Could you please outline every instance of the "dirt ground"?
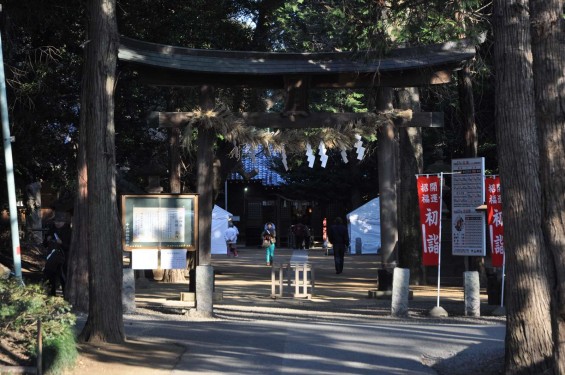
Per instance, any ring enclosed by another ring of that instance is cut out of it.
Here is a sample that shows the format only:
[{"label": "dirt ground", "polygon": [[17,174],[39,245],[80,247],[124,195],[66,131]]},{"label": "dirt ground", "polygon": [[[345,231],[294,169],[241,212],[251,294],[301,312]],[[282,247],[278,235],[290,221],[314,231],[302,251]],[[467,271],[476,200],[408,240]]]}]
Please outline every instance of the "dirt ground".
[{"label": "dirt ground", "polygon": [[[215,290],[221,292],[222,298],[216,305],[237,305],[262,306],[286,304],[295,308],[315,311],[321,309],[355,309],[370,306],[375,316],[386,316],[390,314],[390,301],[385,300],[375,305],[372,299],[368,298],[368,292],[377,288],[378,257],[374,255],[346,255],[344,274],[336,275],[333,265],[333,256],[328,256],[320,249],[309,251],[309,259],[316,267],[315,292],[311,300],[297,300],[292,298],[276,299],[271,298],[271,268],[265,266],[263,249],[240,249],[239,258],[229,258],[225,255],[212,255],[212,262],[215,272]],[[178,344],[169,342],[151,342],[136,338],[127,340],[123,345],[106,344],[99,346],[84,344],[78,345],[79,357],[75,368],[66,372],[65,375],[94,374],[118,374],[122,375],[169,374],[187,348]],[[136,305],[139,310],[149,314],[167,314],[167,307],[176,306],[180,303],[180,292],[188,292],[188,283],[174,284],[165,284],[142,277],[136,280]],[[418,317],[425,316],[437,303],[437,285],[429,286],[411,286],[413,297],[410,306],[412,316]],[[442,285],[440,289],[441,305],[454,317],[464,317],[463,287],[451,285]],[[498,306],[488,306],[486,291],[481,291],[481,314],[487,316]],[[292,249],[278,249],[275,258],[276,263],[288,262],[292,254]],[[32,274],[37,274],[38,267],[26,257],[26,264],[31,264],[26,271]],[[500,368],[500,358],[495,365],[491,365],[493,371],[486,371],[485,374],[497,374]]]},{"label": "dirt ground", "polygon": [[78,350],[80,354],[75,367],[71,370],[67,371],[64,375],[100,374],[115,375],[160,375],[169,374],[174,368],[181,356],[185,351],[185,347],[174,343],[169,343],[149,342],[144,340],[136,339],[134,340],[127,340],[123,345],[109,344],[105,344],[102,346],[98,346],[86,344],[79,344]]}]

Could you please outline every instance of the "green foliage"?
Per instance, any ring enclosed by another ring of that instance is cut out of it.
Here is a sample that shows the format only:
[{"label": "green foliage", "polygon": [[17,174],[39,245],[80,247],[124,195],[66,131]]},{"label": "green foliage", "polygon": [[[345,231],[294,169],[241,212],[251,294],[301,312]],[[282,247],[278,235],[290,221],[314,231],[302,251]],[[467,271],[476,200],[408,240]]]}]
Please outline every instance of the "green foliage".
[{"label": "green foliage", "polygon": [[461,37],[476,38],[488,29],[488,16],[485,12],[485,0],[452,0],[449,1],[415,2],[411,1],[395,3],[391,8],[391,13],[389,21],[389,29],[395,41],[412,45],[419,45],[444,42],[457,39]]},{"label": "green foliage", "polygon": [[[15,138],[12,148],[16,184],[21,192],[26,184],[43,179],[45,186],[51,186],[57,189],[72,186],[76,170],[74,162],[78,119],[80,80],[80,70],[83,50],[78,46],[84,39],[84,31],[81,2],[74,0],[55,0],[48,2],[36,0],[22,1],[8,1],[3,3],[2,14],[4,18],[2,25],[4,56],[10,128],[11,135]],[[4,176],[0,176],[0,197],[6,195]]]},{"label": "green foliage", "polygon": [[271,37],[275,49],[286,51],[355,51],[371,49],[384,51],[388,45],[383,18],[383,9],[378,2],[363,0],[351,0],[346,2],[337,0],[320,2],[294,0],[285,2],[283,6],[276,11],[276,21],[271,24]]},{"label": "green foliage", "polygon": [[[207,48],[223,50],[247,50],[251,42],[252,31],[249,26],[236,20],[244,11],[238,1],[226,0],[211,2],[202,0],[186,2],[173,2],[165,0],[124,0],[117,9],[119,30],[121,35],[146,41],[193,48]],[[116,110],[115,114],[116,136],[116,157],[118,165],[131,168],[128,177],[130,181],[136,180],[139,186],[146,185],[140,176],[147,165],[151,162],[164,166],[169,166],[167,131],[163,129],[148,129],[147,113],[151,111],[193,111],[199,104],[198,90],[190,88],[151,87],[142,81],[136,71],[129,66],[119,66],[120,78],[116,91]],[[184,149],[181,180],[190,187],[195,178],[193,150]],[[235,90],[217,89],[218,99],[226,103],[243,102],[241,91]],[[168,182],[166,178],[161,183],[167,189]]]},{"label": "green foliage", "polygon": [[[235,20],[243,11],[240,4],[236,1],[230,0],[222,0],[211,2],[204,0],[196,0],[183,2],[164,0],[122,0],[118,9],[118,25],[121,34],[130,37],[158,43],[169,44],[193,48],[199,48],[245,50],[251,39],[252,29],[245,24]],[[158,22],[154,21],[158,18]]]},{"label": "green foliage", "polygon": [[[330,0],[325,2],[297,0],[234,0],[177,2],[166,0],[125,0],[119,2],[117,9],[119,33],[123,35],[148,41],[197,48],[244,50],[254,49],[260,44],[255,40],[260,17],[264,17],[266,38],[263,50],[290,51],[359,51],[370,49],[385,52],[399,42],[412,45],[446,41],[463,35],[474,36],[488,28],[488,2],[479,0],[415,1]],[[57,187],[72,187],[76,176],[75,164],[80,106],[80,74],[84,50],[80,45],[89,38],[85,35],[84,2],[76,0],[29,0],[22,2],[9,0],[4,3],[3,14],[6,19],[2,26],[3,32],[12,136],[16,138],[13,148],[16,182],[21,192],[24,185],[40,178]],[[165,130],[149,133],[146,117],[148,111],[178,111],[193,110],[198,104],[198,92],[191,88],[159,88],[147,86],[133,69],[119,65],[119,79],[116,89],[115,113],[116,135],[116,155],[118,166],[129,166],[140,187],[145,184],[135,173],[152,159],[165,167],[169,162]],[[455,86],[433,89],[420,93],[424,110],[443,110],[446,114],[445,130],[426,130],[427,135],[435,131],[430,148],[445,147],[447,156],[460,154],[462,141]],[[326,90],[311,93],[310,100],[312,112],[364,112],[370,107],[367,93],[347,90]],[[218,98],[234,110],[261,111],[261,94],[256,90],[235,88],[217,88]],[[489,141],[493,132],[487,129],[492,122],[489,108],[483,113],[477,110],[477,119],[483,136]],[[482,89],[491,83],[489,65],[479,60],[473,70],[475,79],[480,72]],[[194,177],[192,153],[183,155],[183,182]],[[477,99],[484,106],[494,102],[486,97]],[[279,95],[275,101],[274,110],[282,108]],[[7,184],[0,179],[0,195]]]},{"label": "green foliage", "polygon": [[3,341],[20,343],[29,358],[35,357],[36,349],[37,321],[41,320],[45,354],[45,368],[52,373],[59,373],[61,369],[73,365],[77,355],[73,330],[77,318],[70,312],[71,308],[69,304],[61,298],[47,296],[43,286],[38,284],[31,284],[24,286],[12,279],[10,280],[0,280],[0,337]]},{"label": "green foliage", "polygon": [[43,367],[46,374],[60,374],[65,369],[72,368],[75,364],[78,353],[76,347],[75,335],[70,326],[66,326],[55,336],[51,336],[46,338],[43,343]]}]

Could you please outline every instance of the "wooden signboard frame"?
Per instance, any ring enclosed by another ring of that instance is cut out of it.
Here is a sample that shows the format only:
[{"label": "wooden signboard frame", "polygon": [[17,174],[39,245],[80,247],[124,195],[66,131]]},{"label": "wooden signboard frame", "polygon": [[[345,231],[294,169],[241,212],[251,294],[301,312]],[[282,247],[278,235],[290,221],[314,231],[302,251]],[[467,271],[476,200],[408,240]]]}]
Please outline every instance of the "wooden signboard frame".
[{"label": "wooden signboard frame", "polygon": [[122,243],[124,251],[130,251],[140,249],[186,249],[190,251],[196,251],[198,247],[198,194],[141,194],[139,195],[122,195]]}]

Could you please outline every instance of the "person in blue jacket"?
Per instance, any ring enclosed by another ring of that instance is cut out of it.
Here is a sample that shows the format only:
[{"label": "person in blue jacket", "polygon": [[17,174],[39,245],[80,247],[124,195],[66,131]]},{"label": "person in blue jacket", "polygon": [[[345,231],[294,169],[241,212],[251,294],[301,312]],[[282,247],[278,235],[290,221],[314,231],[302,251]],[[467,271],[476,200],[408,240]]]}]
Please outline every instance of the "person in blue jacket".
[{"label": "person in blue jacket", "polygon": [[267,266],[273,266],[275,248],[276,240],[276,236],[275,225],[271,222],[265,223],[264,229],[261,235],[263,246],[266,251],[266,262]]}]

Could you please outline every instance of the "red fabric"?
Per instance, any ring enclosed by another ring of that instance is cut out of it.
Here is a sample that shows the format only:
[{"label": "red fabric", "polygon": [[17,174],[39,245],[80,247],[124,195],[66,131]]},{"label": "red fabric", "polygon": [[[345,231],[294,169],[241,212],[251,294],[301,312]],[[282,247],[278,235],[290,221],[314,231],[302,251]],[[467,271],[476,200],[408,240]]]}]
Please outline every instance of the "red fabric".
[{"label": "red fabric", "polygon": [[417,183],[420,214],[420,220],[422,232],[423,250],[422,263],[426,266],[437,266],[439,263],[440,241],[441,237],[440,231],[441,213],[441,188],[439,175],[432,175],[428,176],[417,176]]},{"label": "red fabric", "polygon": [[487,214],[487,221],[489,229],[491,250],[492,262],[492,267],[502,267],[504,263],[504,237],[502,213],[502,204],[500,184],[500,176],[492,176],[486,178],[485,184],[486,190]]}]

